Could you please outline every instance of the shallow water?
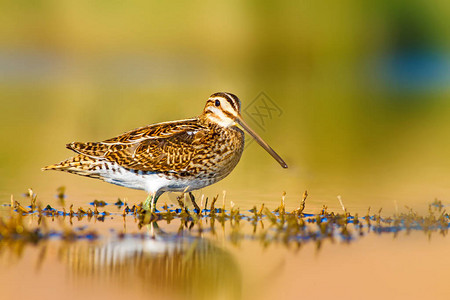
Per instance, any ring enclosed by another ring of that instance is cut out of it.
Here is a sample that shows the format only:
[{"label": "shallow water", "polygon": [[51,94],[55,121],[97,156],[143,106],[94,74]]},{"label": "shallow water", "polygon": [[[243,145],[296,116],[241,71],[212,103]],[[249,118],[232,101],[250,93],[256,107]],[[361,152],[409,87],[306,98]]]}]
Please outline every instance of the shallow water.
[{"label": "shallow water", "polygon": [[[429,206],[430,212],[420,217],[420,213],[404,209],[391,217],[378,212],[358,216],[312,206],[307,202],[301,218],[285,207],[286,214],[275,206],[269,209],[258,207],[256,211],[238,210],[236,206],[224,210],[203,210],[201,215],[196,214],[189,200],[183,199],[188,205],[185,213],[180,206],[159,207],[158,219],[143,220],[143,215],[111,202],[104,206],[84,205],[77,203],[71,208],[67,199],[64,207],[57,201],[52,202],[53,207],[31,209],[25,205],[31,199],[21,198],[22,205],[13,209],[8,205],[2,206],[2,214],[7,222],[10,214],[22,222],[21,229],[8,240],[3,230],[0,245],[0,281],[5,299],[39,297],[50,299],[76,299],[104,297],[115,299],[130,297],[138,299],[272,299],[276,296],[291,299],[302,297],[324,298],[334,297],[352,299],[369,298],[419,299],[423,298],[446,299],[450,290],[447,284],[450,261],[447,254],[450,244],[447,234],[450,220],[445,211],[445,203],[435,203]],[[31,240],[27,239],[27,228],[36,234]],[[293,219],[304,223],[300,227],[292,226]],[[220,198],[214,207],[221,207]]]}]

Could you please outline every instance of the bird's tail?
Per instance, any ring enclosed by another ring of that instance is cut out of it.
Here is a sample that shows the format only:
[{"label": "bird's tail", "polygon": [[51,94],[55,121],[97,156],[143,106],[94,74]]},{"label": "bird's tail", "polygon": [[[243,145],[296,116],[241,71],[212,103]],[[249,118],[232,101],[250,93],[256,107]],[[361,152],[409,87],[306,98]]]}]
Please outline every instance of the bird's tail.
[{"label": "bird's tail", "polygon": [[84,176],[95,177],[97,175],[95,171],[99,169],[101,162],[93,158],[83,155],[77,155],[59,163],[47,166],[42,168],[42,171],[53,170],[62,171]]}]

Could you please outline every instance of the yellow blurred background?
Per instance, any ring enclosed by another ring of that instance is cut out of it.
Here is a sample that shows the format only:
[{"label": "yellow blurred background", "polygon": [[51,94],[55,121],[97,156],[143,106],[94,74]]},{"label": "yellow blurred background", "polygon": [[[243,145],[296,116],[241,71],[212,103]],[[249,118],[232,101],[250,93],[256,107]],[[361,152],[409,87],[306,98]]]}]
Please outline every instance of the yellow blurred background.
[{"label": "yellow blurred background", "polygon": [[[424,1],[223,1],[189,1],[183,2],[95,0],[91,1],[33,1],[16,0],[0,2],[0,119],[2,123],[0,138],[0,201],[8,201],[11,194],[18,196],[30,186],[43,198],[52,198],[56,188],[65,184],[69,196],[88,203],[94,197],[105,199],[124,197],[138,201],[144,200],[146,194],[63,173],[41,173],[40,167],[68,158],[71,154],[64,146],[67,142],[102,140],[147,124],[191,117],[200,114],[209,95],[218,91],[232,92],[241,98],[245,118],[288,163],[290,169],[284,170],[255,143],[248,146],[237,169],[225,180],[201,191],[209,196],[227,189],[227,197],[242,207],[278,200],[283,190],[288,193],[288,205],[295,206],[304,190],[308,190],[314,202],[339,207],[336,196],[340,195],[351,208],[422,204],[437,198],[448,201],[450,194],[449,170],[450,164],[450,3],[444,0]],[[262,119],[252,118],[252,112],[262,92],[279,111]]]}]

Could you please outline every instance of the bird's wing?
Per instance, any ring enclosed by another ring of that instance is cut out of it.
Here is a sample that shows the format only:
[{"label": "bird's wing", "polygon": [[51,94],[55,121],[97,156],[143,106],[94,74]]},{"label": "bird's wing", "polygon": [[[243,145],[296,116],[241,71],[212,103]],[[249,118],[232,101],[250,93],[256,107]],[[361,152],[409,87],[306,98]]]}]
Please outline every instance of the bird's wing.
[{"label": "bird's wing", "polygon": [[165,123],[152,125],[134,130],[123,134],[117,137],[96,143],[83,143],[75,142],[67,145],[68,148],[78,153],[99,159],[102,159],[114,162],[123,167],[140,171],[159,172],[170,172],[176,170],[184,170],[198,151],[200,150],[201,141],[204,137],[206,133],[205,127],[201,126],[195,119],[182,121]]}]

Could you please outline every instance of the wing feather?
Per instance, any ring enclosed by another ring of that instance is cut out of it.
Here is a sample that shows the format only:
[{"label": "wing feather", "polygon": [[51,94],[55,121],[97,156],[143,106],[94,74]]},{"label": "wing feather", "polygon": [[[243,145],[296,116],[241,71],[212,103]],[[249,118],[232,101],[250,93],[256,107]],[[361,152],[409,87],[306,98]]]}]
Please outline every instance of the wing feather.
[{"label": "wing feather", "polygon": [[86,143],[74,142],[67,145],[68,148],[76,152],[93,158],[106,160],[114,162],[123,167],[140,171],[157,172],[168,172],[186,170],[191,161],[201,147],[203,138],[208,132],[205,127],[199,124],[196,119],[156,124],[139,128],[116,137],[100,142],[90,142]]}]

